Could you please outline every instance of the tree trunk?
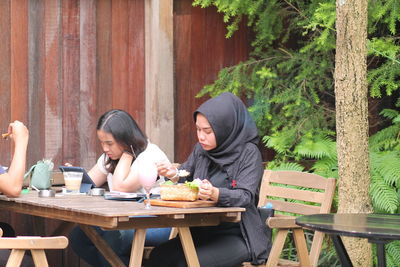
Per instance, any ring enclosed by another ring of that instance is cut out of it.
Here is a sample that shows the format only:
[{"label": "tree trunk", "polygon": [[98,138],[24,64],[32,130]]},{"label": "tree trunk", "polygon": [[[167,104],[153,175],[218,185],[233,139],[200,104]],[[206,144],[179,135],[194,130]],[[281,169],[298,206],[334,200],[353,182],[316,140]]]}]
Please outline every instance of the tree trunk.
[{"label": "tree trunk", "polygon": [[[336,4],[337,22],[336,20],[337,38],[336,44],[335,75],[336,117],[337,145],[339,174],[339,213],[370,213],[372,209],[368,191],[370,182],[369,167],[368,138],[368,103],[367,96],[368,92],[366,74],[367,8],[368,0],[337,0]],[[371,266],[371,248],[366,239],[357,240],[353,238],[346,238],[344,241],[354,266]]]}]

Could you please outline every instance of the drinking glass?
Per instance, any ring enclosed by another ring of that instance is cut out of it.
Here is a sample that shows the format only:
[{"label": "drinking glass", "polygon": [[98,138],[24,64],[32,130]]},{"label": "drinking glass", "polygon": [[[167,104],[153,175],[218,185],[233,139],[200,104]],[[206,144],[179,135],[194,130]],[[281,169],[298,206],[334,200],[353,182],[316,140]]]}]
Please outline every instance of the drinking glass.
[{"label": "drinking glass", "polygon": [[157,167],[154,163],[150,162],[141,162],[139,165],[139,170],[138,174],[139,180],[142,186],[146,192],[146,197],[147,201],[145,201],[145,208],[147,209],[151,209],[150,198],[150,192],[152,188],[156,181],[158,174]]},{"label": "drinking glass", "polygon": [[63,172],[65,185],[67,192],[73,193],[75,194],[80,192],[81,182],[82,182],[83,172]]}]

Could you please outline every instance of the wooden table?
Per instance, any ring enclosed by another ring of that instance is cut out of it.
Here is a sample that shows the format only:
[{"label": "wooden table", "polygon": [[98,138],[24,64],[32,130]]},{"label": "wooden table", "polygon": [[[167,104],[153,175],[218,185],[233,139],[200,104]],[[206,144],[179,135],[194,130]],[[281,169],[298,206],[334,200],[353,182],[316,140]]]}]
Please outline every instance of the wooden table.
[{"label": "wooden table", "polygon": [[235,222],[240,221],[240,214],[246,209],[235,207],[216,207],[194,208],[177,208],[154,206],[149,210],[144,209],[144,204],[130,201],[118,201],[106,200],[102,197],[82,195],[57,195],[53,198],[39,198],[36,192],[31,192],[16,198],[8,198],[4,195],[0,195],[0,209],[7,210],[19,213],[66,221],[72,223],[77,223],[93,242],[107,260],[114,266],[125,266],[122,262],[102,238],[97,233],[91,226],[98,226],[108,230],[125,229],[136,229],[133,241],[129,266],[141,267],[146,230],[148,228],[177,227],[188,266],[200,266],[189,229],[190,226],[208,226],[217,225],[223,221]]},{"label": "wooden table", "polygon": [[370,243],[375,243],[377,248],[378,266],[382,267],[386,266],[385,253],[385,244],[394,240],[400,240],[400,215],[390,214],[364,214],[351,213],[347,214],[318,214],[302,216],[296,219],[296,223],[303,227],[327,233],[331,236],[340,260],[342,266],[348,267],[353,266],[346,250],[340,237],[341,235],[354,237],[367,238]]}]

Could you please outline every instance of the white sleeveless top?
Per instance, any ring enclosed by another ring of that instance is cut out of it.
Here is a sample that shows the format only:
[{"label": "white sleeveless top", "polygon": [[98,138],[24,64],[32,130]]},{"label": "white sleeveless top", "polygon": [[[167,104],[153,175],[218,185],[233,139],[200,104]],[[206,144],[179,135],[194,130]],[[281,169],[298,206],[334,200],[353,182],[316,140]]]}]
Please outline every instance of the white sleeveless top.
[{"label": "white sleeveless top", "polygon": [[[131,166],[131,171],[138,168],[141,161],[145,160],[149,162],[153,162],[155,163],[164,161],[169,162],[168,158],[162,150],[156,145],[148,142],[146,149],[141,153],[139,155],[136,159]],[[109,188],[111,192],[115,192],[113,189],[113,174],[107,171],[106,166],[103,164],[109,159],[104,153],[98,158],[97,165],[100,171],[106,175],[107,175],[107,180]],[[160,188],[159,189],[160,184],[164,182],[165,180],[163,176],[160,176],[160,178],[152,188],[151,193],[155,194],[159,194]],[[144,189],[142,188],[134,193],[145,193]]]}]

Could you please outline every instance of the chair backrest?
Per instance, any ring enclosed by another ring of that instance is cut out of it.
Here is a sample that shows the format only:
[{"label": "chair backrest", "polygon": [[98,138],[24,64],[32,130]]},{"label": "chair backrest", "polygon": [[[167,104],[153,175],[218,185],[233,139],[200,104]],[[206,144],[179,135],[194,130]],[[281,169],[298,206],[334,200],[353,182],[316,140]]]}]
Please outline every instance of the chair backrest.
[{"label": "chair backrest", "polygon": [[[258,206],[262,206],[269,202],[273,205],[277,217],[281,211],[291,213],[295,215],[304,215],[320,213],[329,213],[335,192],[335,178],[327,178],[314,174],[295,171],[277,171],[265,170],[262,183],[260,189],[260,198]],[[323,234],[319,232],[315,232],[310,252],[310,261],[312,266],[316,266],[322,245],[323,238]]]}]

